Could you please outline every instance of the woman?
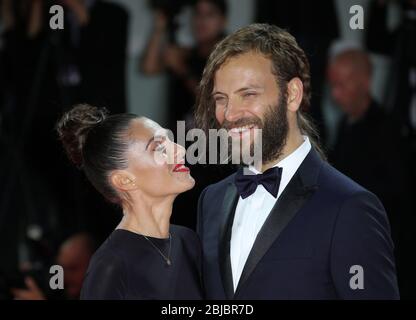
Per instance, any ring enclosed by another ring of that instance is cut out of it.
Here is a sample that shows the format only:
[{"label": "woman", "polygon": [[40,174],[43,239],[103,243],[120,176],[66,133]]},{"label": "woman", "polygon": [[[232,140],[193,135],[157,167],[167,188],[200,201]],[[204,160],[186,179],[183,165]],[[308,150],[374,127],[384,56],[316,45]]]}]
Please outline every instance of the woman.
[{"label": "woman", "polygon": [[57,128],[60,138],[69,157],[76,165],[81,167],[92,184],[108,200],[121,206],[123,210],[123,217],[119,225],[96,252],[91,260],[82,288],[81,299],[202,299],[200,275],[200,251],[199,240],[194,232],[186,228],[169,224],[173,202],[177,195],[192,188],[195,182],[191,176],[188,168],[183,165],[185,153],[183,148],[170,141],[161,127],[151,120],[131,114],[120,114],[108,116],[106,110],[87,105],[78,105],[65,114],[59,122]]},{"label": "woman", "polygon": [[[176,133],[178,120],[185,120],[185,126],[187,130],[195,127],[192,112],[198,85],[208,58],[215,45],[226,36],[226,30],[228,6],[225,0],[198,0],[189,2],[192,14],[191,27],[195,44],[191,47],[184,47],[175,42],[169,34],[172,30],[169,26],[169,21],[175,17],[169,16],[161,10],[155,10],[154,27],[140,64],[142,72],[147,75],[154,75],[166,71],[168,76],[168,128]],[[173,215],[180,224],[191,226],[196,224],[196,216],[183,219],[181,213],[191,207],[196,207],[200,193],[209,185],[218,182],[235,171],[235,167],[222,165],[221,166],[196,164],[191,167],[193,176],[197,182],[196,186],[189,192],[181,195],[175,200]],[[189,142],[188,146],[193,143]]]}]

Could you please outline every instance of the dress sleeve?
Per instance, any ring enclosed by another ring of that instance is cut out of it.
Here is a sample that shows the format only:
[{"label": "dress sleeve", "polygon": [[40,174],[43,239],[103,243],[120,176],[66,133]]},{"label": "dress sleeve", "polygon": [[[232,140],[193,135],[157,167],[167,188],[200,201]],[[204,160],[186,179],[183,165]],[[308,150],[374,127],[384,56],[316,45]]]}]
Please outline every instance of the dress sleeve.
[{"label": "dress sleeve", "polygon": [[87,272],[83,285],[81,293],[81,300],[119,300],[126,299],[127,285],[127,271],[120,257],[111,253],[107,253],[94,260],[93,260]]}]

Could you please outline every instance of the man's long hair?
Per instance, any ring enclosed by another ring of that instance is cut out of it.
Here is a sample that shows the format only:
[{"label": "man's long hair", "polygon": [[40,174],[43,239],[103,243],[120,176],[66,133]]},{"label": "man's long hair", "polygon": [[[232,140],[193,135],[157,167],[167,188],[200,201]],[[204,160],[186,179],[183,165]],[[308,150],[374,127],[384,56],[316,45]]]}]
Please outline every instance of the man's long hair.
[{"label": "man's long hair", "polygon": [[212,93],[214,82],[214,77],[217,70],[231,58],[245,53],[252,52],[260,53],[272,61],[272,72],[276,77],[277,84],[281,92],[286,98],[287,92],[287,85],[290,80],[296,77],[302,81],[303,85],[303,96],[300,107],[297,114],[298,125],[302,134],[308,136],[313,146],[323,159],[327,159],[319,143],[319,136],[316,128],[307,113],[310,106],[311,92],[311,84],[309,63],[305,53],[298,45],[294,37],[284,30],[276,26],[265,24],[252,24],[238,30],[218,43],[213,51],[210,55],[204,70],[199,86],[197,94],[195,112],[195,119],[197,126],[207,132],[213,128],[221,128],[215,116],[215,103],[212,97]]}]

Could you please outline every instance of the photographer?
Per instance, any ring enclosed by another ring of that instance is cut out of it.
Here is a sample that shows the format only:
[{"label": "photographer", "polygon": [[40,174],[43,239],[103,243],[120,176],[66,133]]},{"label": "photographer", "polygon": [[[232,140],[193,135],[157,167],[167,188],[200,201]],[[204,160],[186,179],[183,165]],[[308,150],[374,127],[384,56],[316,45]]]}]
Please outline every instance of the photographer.
[{"label": "photographer", "polygon": [[[79,299],[81,289],[84,277],[88,267],[90,259],[95,249],[94,241],[92,239],[87,233],[79,233],[70,237],[61,245],[57,256],[56,263],[62,267],[64,271],[64,288],[65,298],[70,300]],[[13,288],[12,293],[15,299],[20,300],[46,300],[49,298],[48,294],[42,291],[42,290],[33,277],[27,276],[25,279],[26,288]]]},{"label": "photographer", "polygon": [[164,71],[168,71],[169,75],[169,127],[176,129],[176,120],[184,120],[191,121],[191,108],[194,103],[197,85],[201,76],[206,61],[211,51],[217,42],[223,38],[225,34],[227,7],[225,1],[217,0],[197,0],[192,3],[192,29],[195,42],[195,46],[191,48],[184,48],[175,43],[172,33],[176,30],[168,29],[175,27],[174,23],[175,16],[171,16],[171,11],[161,7],[155,8],[155,23],[153,31],[148,43],[147,48],[141,62],[141,69],[144,74],[149,75],[153,75],[158,74]]}]

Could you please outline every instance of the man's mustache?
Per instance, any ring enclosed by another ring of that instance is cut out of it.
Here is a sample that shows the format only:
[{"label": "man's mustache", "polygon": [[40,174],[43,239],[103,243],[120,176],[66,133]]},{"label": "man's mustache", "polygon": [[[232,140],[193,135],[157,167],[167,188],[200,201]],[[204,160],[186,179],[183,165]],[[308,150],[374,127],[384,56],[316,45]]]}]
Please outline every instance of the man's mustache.
[{"label": "man's mustache", "polygon": [[223,122],[221,127],[227,130],[229,130],[233,128],[246,126],[251,125],[257,126],[260,130],[263,126],[263,124],[260,118],[256,117],[252,117],[248,118],[241,118],[235,121],[231,122],[226,120]]}]

